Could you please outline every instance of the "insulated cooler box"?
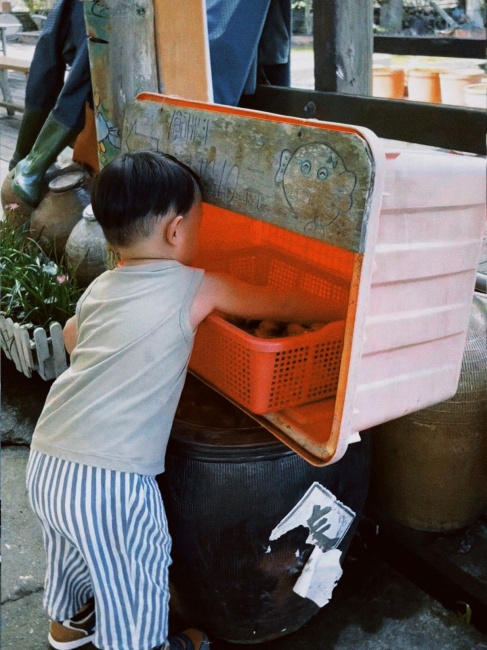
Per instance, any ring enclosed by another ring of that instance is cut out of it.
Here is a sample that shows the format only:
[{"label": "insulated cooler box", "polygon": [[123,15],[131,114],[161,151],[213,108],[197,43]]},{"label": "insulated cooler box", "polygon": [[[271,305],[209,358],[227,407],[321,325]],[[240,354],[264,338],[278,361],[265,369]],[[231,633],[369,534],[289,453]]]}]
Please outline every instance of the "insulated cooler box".
[{"label": "insulated cooler box", "polygon": [[[293,267],[308,267],[331,282],[348,305],[347,316],[339,333],[339,360],[334,358],[334,386],[322,395],[299,398],[296,403],[258,406],[227,393],[229,385],[221,373],[208,373],[198,360],[218,334],[218,315],[209,316],[217,327],[209,339],[204,322],[197,333],[190,370],[228,397],[308,461],[320,466],[339,460],[359,431],[446,400],[455,394],[458,383],[486,215],[485,159],[472,156],[396,145],[381,141],[370,130],[356,126],[301,119],[144,93],[126,108],[122,149],[150,148],[173,154],[201,176],[205,198],[198,266],[211,269],[222,259],[236,259],[253,249],[290,260]],[[225,360],[225,351],[220,351],[214,365],[231,363],[237,377],[244,372],[244,362]],[[266,381],[259,369],[250,386]],[[313,363],[310,355],[303,366]]]}]

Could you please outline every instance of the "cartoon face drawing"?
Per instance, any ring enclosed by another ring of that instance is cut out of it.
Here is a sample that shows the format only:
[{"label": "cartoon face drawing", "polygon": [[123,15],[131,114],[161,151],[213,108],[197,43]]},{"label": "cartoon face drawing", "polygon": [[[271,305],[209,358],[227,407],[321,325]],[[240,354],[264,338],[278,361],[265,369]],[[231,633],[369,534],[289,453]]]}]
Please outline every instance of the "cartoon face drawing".
[{"label": "cartoon face drawing", "polygon": [[283,189],[287,202],[297,217],[312,221],[321,227],[330,224],[341,213],[347,212],[352,207],[352,195],[356,182],[355,174],[347,170],[343,162],[336,152],[325,144],[317,143],[309,143],[297,149],[290,157],[283,175]]}]

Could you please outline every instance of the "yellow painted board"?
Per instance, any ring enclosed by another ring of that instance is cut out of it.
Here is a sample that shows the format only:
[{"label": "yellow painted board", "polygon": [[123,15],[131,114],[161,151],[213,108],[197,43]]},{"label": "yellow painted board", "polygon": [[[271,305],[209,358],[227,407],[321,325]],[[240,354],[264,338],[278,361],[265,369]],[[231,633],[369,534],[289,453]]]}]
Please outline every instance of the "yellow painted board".
[{"label": "yellow painted board", "polygon": [[179,3],[172,0],[154,0],[156,51],[160,91],[167,95],[178,96],[182,98],[209,102],[213,100],[205,0],[185,0]]}]

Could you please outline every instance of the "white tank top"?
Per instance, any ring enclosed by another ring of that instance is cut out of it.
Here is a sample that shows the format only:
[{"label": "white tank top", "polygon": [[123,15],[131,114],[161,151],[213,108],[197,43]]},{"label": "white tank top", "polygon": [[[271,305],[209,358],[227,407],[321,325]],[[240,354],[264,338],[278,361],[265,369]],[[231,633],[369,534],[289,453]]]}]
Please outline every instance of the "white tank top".
[{"label": "white tank top", "polygon": [[146,265],[122,267],[102,274],[88,288],[80,299],[77,309],[78,340],[71,356],[71,366],[53,383],[33,436],[32,449],[79,463],[121,471],[153,475],[163,472],[166,447],[185,378],[195,334],[190,325],[189,311],[204,274],[202,270],[190,268],[171,260],[164,260]]}]

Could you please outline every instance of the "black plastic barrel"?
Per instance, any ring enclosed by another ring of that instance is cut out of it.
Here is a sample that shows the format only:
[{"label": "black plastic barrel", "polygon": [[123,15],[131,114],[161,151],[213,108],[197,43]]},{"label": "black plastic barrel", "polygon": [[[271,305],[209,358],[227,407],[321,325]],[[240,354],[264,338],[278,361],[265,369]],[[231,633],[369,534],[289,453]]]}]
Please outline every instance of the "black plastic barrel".
[{"label": "black plastic barrel", "polygon": [[[342,562],[348,549],[365,502],[369,482],[370,450],[367,439],[351,445],[343,458],[335,464],[320,468],[310,465],[224,399],[189,376],[168,449],[165,474],[159,477],[173,541],[173,564],[170,571],[172,613],[189,624],[199,626],[214,636],[238,643],[261,642],[288,634],[300,628],[320,610],[317,604],[294,593],[293,587],[314,548],[307,540],[310,529],[300,526],[271,542],[269,538],[272,531],[299,501],[314,482],[318,482],[357,515],[339,546]],[[213,424],[215,413],[220,425]]]}]

